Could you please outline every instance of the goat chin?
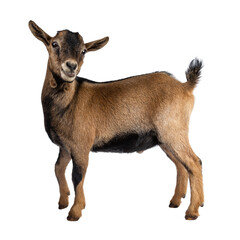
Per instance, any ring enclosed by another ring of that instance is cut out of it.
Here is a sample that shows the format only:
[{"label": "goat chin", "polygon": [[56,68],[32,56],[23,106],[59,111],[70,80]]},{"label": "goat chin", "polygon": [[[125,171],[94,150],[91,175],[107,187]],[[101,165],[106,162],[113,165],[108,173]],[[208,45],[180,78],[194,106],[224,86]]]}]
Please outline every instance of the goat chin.
[{"label": "goat chin", "polygon": [[61,77],[64,81],[69,82],[71,82],[75,80],[76,76],[75,74],[73,77],[70,77],[65,74],[67,73],[64,73],[61,69]]}]

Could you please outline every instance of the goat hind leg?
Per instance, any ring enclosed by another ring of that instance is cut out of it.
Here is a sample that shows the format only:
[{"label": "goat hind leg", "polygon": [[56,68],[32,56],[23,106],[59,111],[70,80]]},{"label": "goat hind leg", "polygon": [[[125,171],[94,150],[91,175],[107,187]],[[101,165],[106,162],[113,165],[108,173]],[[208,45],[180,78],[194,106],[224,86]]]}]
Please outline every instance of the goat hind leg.
[{"label": "goat hind leg", "polygon": [[177,171],[177,178],[174,196],[172,198],[170,202],[169,207],[174,208],[178,208],[181,203],[181,198],[185,198],[186,193],[187,189],[188,179],[188,173],[184,166],[179,162],[169,150],[165,147],[160,145],[160,146],[162,149],[171,160],[172,160],[176,167]]},{"label": "goat hind leg", "polygon": [[[203,183],[202,174],[202,164],[201,160],[197,157],[195,153],[191,150],[189,154],[192,159],[193,159],[192,163],[189,164],[191,169],[191,171],[189,175],[191,191],[191,202],[186,212],[185,218],[187,219],[185,220],[195,220],[198,216],[198,215],[194,213],[198,213],[198,210],[199,206],[203,207],[204,203]],[[197,193],[198,194],[198,198],[194,197]]]},{"label": "goat hind leg", "polygon": [[203,187],[202,178],[202,170],[201,161],[199,161],[199,159],[195,154],[186,140],[185,143],[180,146],[174,146],[174,144],[170,144],[169,143],[168,148],[177,161],[182,164],[187,171],[189,176],[191,193],[191,201],[189,206],[186,212],[185,218],[188,220],[196,220],[199,215],[198,210],[199,206],[202,206],[204,201]]},{"label": "goat hind leg", "polygon": [[67,207],[68,205],[68,197],[70,194],[70,193],[65,176],[65,171],[67,166],[71,159],[71,157],[65,149],[60,148],[59,155],[57,161],[55,165],[55,174],[59,184],[60,196],[58,204],[59,205],[59,209],[63,209]]},{"label": "goat hind leg", "polygon": [[199,206],[202,206],[204,202],[203,186],[202,175],[202,167],[198,157],[195,155],[190,146],[184,149],[178,150],[176,153],[177,158],[180,162],[186,169],[188,171],[190,183],[191,195],[191,201],[189,206],[186,212],[185,218],[188,220],[194,220],[198,218],[199,214],[198,212]]}]

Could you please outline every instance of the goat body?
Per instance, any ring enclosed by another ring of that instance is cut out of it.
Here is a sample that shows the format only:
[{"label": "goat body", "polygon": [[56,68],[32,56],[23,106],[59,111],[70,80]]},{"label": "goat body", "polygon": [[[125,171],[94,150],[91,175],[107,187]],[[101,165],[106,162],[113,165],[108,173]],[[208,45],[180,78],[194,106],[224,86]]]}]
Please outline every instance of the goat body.
[{"label": "goat body", "polygon": [[[176,121],[176,118],[184,118],[185,128],[188,124],[189,117],[193,106],[193,97],[191,93],[190,85],[182,84],[167,73],[155,73],[137,76],[122,80],[103,83],[98,83],[77,77],[75,82],[66,89],[66,83],[60,84],[55,88],[44,89],[42,100],[45,118],[45,123],[46,129],[52,141],[62,147],[71,149],[71,147],[78,135],[88,135],[89,141],[88,145],[92,151],[117,152],[129,152],[142,151],[161,143],[161,132],[160,128],[165,125],[166,118],[169,125],[171,121]],[[182,126],[182,119],[177,120]],[[69,141],[66,147],[65,139]],[[68,91],[71,96],[71,100],[68,95]],[[174,112],[169,110],[174,108]],[[50,80],[47,76],[46,81]]]},{"label": "goat body", "polygon": [[[83,185],[88,163],[88,156],[90,151],[116,152],[123,153],[140,152],[157,145],[159,145],[167,155],[175,164],[177,168],[177,183],[174,195],[170,203],[170,207],[178,207],[186,193],[188,177],[190,179],[191,189],[191,203],[186,213],[185,219],[195,219],[199,216],[198,209],[204,202],[202,184],[201,161],[192,150],[188,138],[189,119],[194,103],[193,90],[199,80],[202,63],[196,59],[191,62],[186,74],[187,82],[181,83],[170,74],[165,72],[158,72],[136,76],[116,81],[99,83],[76,76],[80,70],[85,52],[98,50],[107,43],[108,38],[101,39],[90,43],[84,44],[81,36],[67,30],[61,31],[53,38],[48,35],[31,20],[29,24],[32,33],[46,45],[49,53],[49,59],[45,81],[42,92],[42,101],[46,130],[50,138],[60,149],[59,156],[55,166],[55,172],[59,183],[60,191],[59,209],[68,207],[68,197],[69,191],[64,174],[68,163],[72,158],[73,164],[72,178],[75,190],[75,202],[69,213],[68,220],[78,220],[81,215],[81,211],[85,206],[85,199],[83,189]],[[73,52],[66,56],[66,52]]]}]

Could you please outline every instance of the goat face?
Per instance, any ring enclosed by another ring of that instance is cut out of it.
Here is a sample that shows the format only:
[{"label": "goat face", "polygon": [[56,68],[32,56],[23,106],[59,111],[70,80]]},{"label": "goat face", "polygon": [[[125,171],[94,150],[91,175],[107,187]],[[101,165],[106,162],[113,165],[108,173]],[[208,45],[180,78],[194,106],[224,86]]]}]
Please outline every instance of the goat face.
[{"label": "goat face", "polygon": [[64,80],[68,82],[73,82],[79,72],[81,67],[83,63],[85,53],[89,51],[94,51],[99,49],[106,45],[109,39],[108,37],[85,44],[82,37],[79,33],[74,33],[70,31],[66,30],[60,31],[57,32],[56,36],[51,37],[45,32],[35,23],[32,21],[30,21],[29,24],[30,29],[34,36],[40,40],[44,43],[48,51],[49,55],[49,66],[51,71],[55,76]]},{"label": "goat face", "polygon": [[67,30],[57,32],[57,35],[51,39],[48,49],[49,53],[50,67],[52,72],[59,76],[64,80],[69,82],[73,81],[79,72],[83,61],[86,50],[83,40],[79,33],[74,33]]}]

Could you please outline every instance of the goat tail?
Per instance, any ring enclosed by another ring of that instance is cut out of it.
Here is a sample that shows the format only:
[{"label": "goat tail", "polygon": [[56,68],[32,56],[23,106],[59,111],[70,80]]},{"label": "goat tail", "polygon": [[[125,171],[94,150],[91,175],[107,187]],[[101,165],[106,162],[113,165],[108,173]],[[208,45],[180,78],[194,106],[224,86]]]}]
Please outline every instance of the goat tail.
[{"label": "goat tail", "polygon": [[198,83],[201,76],[201,70],[203,66],[203,65],[202,61],[196,58],[194,59],[193,59],[189,65],[189,66],[186,72],[187,84],[189,88],[193,89]]}]

